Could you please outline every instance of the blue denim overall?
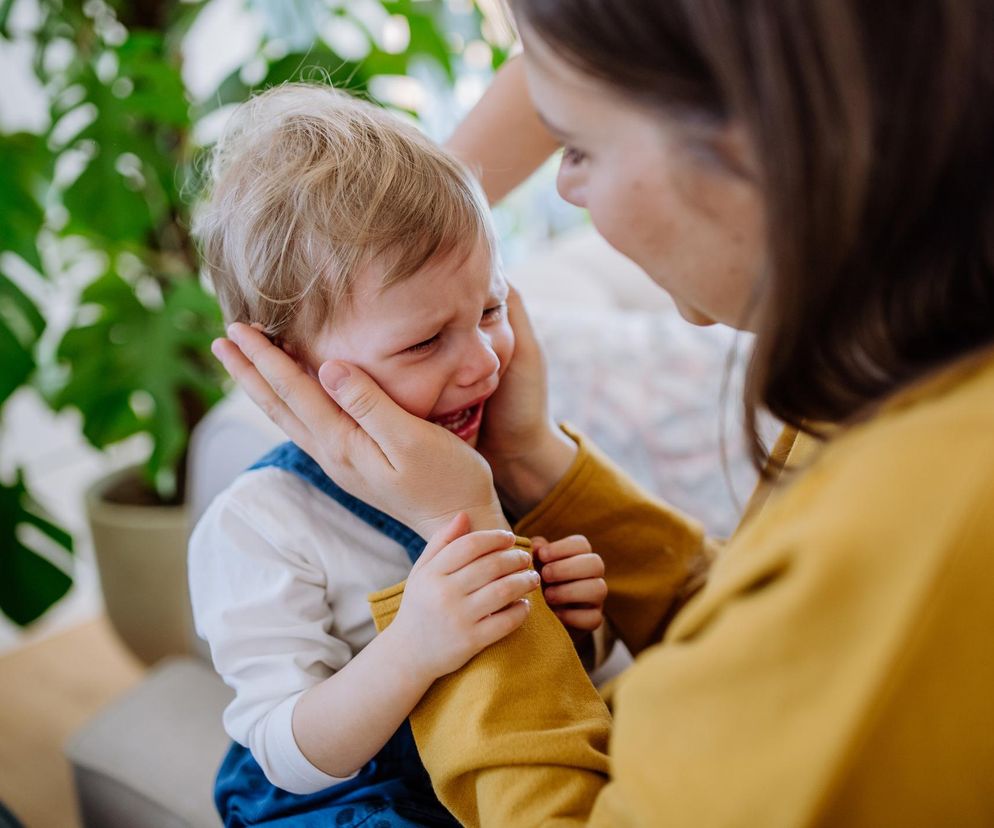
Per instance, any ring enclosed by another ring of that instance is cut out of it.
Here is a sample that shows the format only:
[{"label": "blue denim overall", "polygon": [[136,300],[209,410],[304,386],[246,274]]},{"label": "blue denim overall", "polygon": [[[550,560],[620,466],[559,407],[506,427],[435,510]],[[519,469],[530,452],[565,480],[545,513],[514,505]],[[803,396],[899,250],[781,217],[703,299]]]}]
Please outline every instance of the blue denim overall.
[{"label": "blue denim overall", "polygon": [[[234,742],[222,763],[215,783],[215,802],[226,828],[247,826],[347,828],[394,828],[398,826],[459,826],[457,822],[438,801],[416,749],[409,723],[405,721],[378,754],[352,778],[311,794],[292,794],[270,783],[248,749]],[[274,466],[296,474],[341,504],[358,517],[404,547],[413,564],[424,549],[425,541],[409,528],[341,489],[323,472],[316,462],[292,442],[278,446],[253,465],[252,469]]]}]

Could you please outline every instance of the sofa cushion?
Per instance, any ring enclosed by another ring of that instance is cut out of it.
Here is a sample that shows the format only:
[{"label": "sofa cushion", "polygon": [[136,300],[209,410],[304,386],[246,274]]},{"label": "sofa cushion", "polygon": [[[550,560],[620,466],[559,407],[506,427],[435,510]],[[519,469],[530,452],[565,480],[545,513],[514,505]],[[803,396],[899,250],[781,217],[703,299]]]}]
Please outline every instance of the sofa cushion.
[{"label": "sofa cushion", "polygon": [[74,734],[65,751],[72,766],[83,824],[88,828],[216,828],[221,824],[213,803],[213,779],[230,742],[220,725],[223,710],[232,694],[210,667],[193,658],[171,658],[159,663],[136,689],[116,700]]}]

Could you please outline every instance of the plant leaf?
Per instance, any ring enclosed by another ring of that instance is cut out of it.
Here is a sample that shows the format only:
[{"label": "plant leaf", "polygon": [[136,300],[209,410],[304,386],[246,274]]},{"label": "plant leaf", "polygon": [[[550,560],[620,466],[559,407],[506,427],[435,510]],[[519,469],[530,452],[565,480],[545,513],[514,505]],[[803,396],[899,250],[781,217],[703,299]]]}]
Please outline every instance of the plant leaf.
[{"label": "plant leaf", "polygon": [[18,528],[27,525],[33,526],[67,552],[73,552],[73,538],[64,530],[52,523],[28,494],[24,485],[22,472],[18,469],[14,485],[0,484],[0,610],[16,624],[24,626],[36,620],[50,607],[66,594],[72,583],[71,577],[22,541]]},{"label": "plant leaf", "polygon": [[34,348],[45,327],[44,319],[34,303],[4,274],[0,272],[0,363],[3,367],[0,377],[0,405],[30,377],[35,368]]},{"label": "plant leaf", "polygon": [[0,169],[0,206],[3,216],[0,226],[0,249],[14,252],[40,273],[44,271],[37,247],[37,236],[44,222],[44,214],[41,199],[51,175],[52,160],[40,136],[22,133],[0,136],[0,156],[4,157]]},{"label": "plant leaf", "polygon": [[[93,322],[69,330],[58,347],[58,357],[70,367],[68,380],[51,402],[58,409],[72,405],[82,413],[85,437],[99,449],[133,434],[147,431],[153,438],[153,451],[147,468],[153,482],[162,470],[174,469],[185,448],[192,423],[188,410],[192,405],[204,411],[222,397],[220,373],[209,353],[210,341],[221,332],[221,317],[215,300],[206,294],[195,277],[177,278],[167,285],[162,307],[148,307],[137,300],[133,288],[116,273],[107,273],[83,292],[82,303],[98,316]],[[134,406],[134,393],[141,392],[147,406]],[[173,492],[159,491],[165,497]]]}]

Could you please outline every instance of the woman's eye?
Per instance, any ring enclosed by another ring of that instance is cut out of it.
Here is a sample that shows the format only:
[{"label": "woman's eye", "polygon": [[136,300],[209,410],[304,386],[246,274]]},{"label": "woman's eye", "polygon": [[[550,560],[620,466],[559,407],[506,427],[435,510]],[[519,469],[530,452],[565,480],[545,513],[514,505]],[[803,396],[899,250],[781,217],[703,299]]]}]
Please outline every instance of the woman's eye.
[{"label": "woman's eye", "polygon": [[435,336],[409,347],[405,349],[405,352],[410,353],[422,353],[430,349],[439,339],[439,335],[437,333]]},{"label": "woman's eye", "polygon": [[563,150],[563,161],[568,164],[575,165],[582,163],[587,157],[585,153],[573,147],[566,145]]},{"label": "woman's eye", "polygon": [[484,310],[482,318],[482,321],[487,322],[499,321],[503,316],[506,310],[506,303],[501,303]]}]

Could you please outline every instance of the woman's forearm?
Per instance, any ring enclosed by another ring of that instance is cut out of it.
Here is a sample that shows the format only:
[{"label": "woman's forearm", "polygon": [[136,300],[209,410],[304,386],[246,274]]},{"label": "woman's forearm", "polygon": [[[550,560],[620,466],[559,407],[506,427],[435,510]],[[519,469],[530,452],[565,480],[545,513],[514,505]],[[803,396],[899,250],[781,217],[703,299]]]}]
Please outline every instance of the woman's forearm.
[{"label": "woman's forearm", "polygon": [[560,144],[547,130],[534,111],[525,83],[523,61],[517,57],[509,60],[498,72],[484,95],[448,140],[446,146],[476,173],[491,204],[498,202],[540,166]]},{"label": "woman's forearm", "polygon": [[334,777],[348,777],[374,757],[406,719],[431,684],[432,678],[408,662],[411,653],[387,631],[375,638],[341,670],[303,694],[295,707],[292,720],[293,735],[302,753],[318,769]]}]

